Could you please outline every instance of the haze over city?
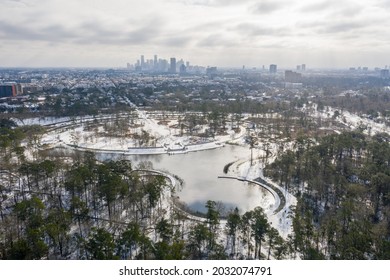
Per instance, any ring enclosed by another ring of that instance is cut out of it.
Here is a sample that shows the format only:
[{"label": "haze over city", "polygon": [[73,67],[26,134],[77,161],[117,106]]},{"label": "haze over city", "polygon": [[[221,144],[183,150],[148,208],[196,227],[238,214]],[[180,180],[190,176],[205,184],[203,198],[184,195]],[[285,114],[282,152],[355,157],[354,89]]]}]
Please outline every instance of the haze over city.
[{"label": "haze over city", "polygon": [[346,68],[351,66],[382,67],[389,65],[390,33],[389,25],[390,0],[354,1],[345,0],[309,1],[264,0],[260,1],[246,0],[237,1],[225,0],[179,0],[159,1],[147,0],[139,1],[117,0],[113,1],[91,0],[2,0],[0,12],[0,67],[125,67],[126,63],[135,61],[142,54],[149,58],[158,53],[161,57],[175,57],[188,60],[197,65],[214,65],[220,67],[257,67],[274,63],[281,67],[292,67],[303,62],[312,67],[337,68]]}]

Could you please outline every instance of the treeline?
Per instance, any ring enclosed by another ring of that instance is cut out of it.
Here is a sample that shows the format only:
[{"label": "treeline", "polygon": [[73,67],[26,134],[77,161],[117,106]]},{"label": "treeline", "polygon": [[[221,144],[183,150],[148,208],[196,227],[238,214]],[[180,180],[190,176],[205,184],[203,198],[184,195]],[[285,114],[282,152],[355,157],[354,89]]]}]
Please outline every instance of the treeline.
[{"label": "treeline", "polygon": [[314,145],[313,141],[308,138],[300,137],[296,142],[294,151],[288,151],[265,169],[265,174],[271,177],[298,197],[298,203],[294,210],[292,243],[295,251],[301,258],[308,259],[390,259],[390,153],[389,136],[385,134],[380,134],[370,138],[358,132],[344,132],[340,134],[330,135],[320,139],[318,144]]},{"label": "treeline", "polygon": [[162,175],[142,175],[134,171],[129,161],[112,161],[98,164],[92,155],[88,153],[81,160],[68,165],[47,159],[34,162],[23,162],[19,168],[12,173],[3,171],[1,182],[0,259],[235,259],[285,258],[292,255],[289,245],[280,237],[277,230],[271,227],[262,208],[259,207],[240,215],[237,208],[228,214],[226,226],[222,226],[219,204],[210,200],[206,204],[207,211],[203,219],[191,217],[170,203],[171,186]]},{"label": "treeline", "polygon": [[371,88],[373,89],[360,90],[359,94],[355,94],[347,93],[342,96],[336,95],[337,91],[333,92],[324,92],[325,96],[316,98],[315,100],[318,104],[320,109],[322,109],[326,106],[330,106],[336,108],[341,108],[350,112],[354,112],[363,114],[367,114],[370,118],[374,119],[378,117],[380,113],[384,117],[390,117],[390,91],[382,88]]},{"label": "treeline", "polygon": [[133,223],[140,224],[144,235],[159,219],[164,217],[163,212],[167,211],[162,204],[162,198],[168,185],[165,178],[159,175],[155,176],[138,176],[136,172],[132,172],[131,163],[127,161],[122,161],[99,163],[89,154],[80,162],[75,162],[69,165],[57,161],[47,160],[22,163],[17,170],[11,171],[2,170],[1,187],[1,212],[0,255],[1,259],[40,259],[44,258],[53,259],[67,259],[102,258],[109,246],[108,241],[115,236],[123,234],[125,227]]}]

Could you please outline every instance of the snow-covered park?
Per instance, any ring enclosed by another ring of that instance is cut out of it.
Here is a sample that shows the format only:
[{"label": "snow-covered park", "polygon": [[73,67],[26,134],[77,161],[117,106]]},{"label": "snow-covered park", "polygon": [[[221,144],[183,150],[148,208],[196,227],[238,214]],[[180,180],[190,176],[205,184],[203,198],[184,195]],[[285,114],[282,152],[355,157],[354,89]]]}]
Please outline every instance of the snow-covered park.
[{"label": "snow-covered park", "polygon": [[185,122],[180,122],[180,116],[174,115],[163,118],[155,114],[151,117],[147,112],[138,110],[135,114],[109,116],[87,117],[71,119],[51,120],[38,119],[26,121],[30,124],[38,124],[45,125],[49,127],[48,133],[43,136],[41,140],[43,147],[47,147],[66,146],[75,149],[83,150],[116,152],[124,154],[147,154],[182,153],[219,148],[223,146],[226,142],[235,140],[241,138],[245,135],[245,128],[241,126],[233,129],[231,124],[227,124],[224,133],[213,133],[211,137],[206,124],[194,126],[193,132],[189,133]]},{"label": "snow-covered park", "polygon": [[[94,116],[71,118],[47,118],[24,120],[22,124],[38,124],[47,126],[47,132],[41,137],[41,148],[65,147],[71,149],[113,153],[124,155],[144,155],[177,154],[221,148],[228,143],[249,147],[244,138],[248,135],[247,125],[244,114],[241,124],[226,122],[223,132],[217,130],[210,134],[210,123],[202,123],[190,128],[188,123],[182,115],[177,113],[165,114],[161,112],[149,112],[136,108],[133,112],[126,114]],[[231,164],[226,175],[244,181],[260,181],[265,182],[283,195],[283,205],[275,211],[275,202],[271,196],[261,203],[265,208],[268,219],[285,239],[292,232],[290,210],[297,202],[295,197],[263,175],[262,171],[265,165],[264,157],[269,164],[274,160],[280,151],[279,142],[267,142],[267,157],[265,150],[260,148],[265,144],[261,139],[255,148],[256,154],[253,160],[247,157],[240,158]],[[370,134],[385,132],[390,133],[388,126],[346,111],[336,115],[337,109],[329,107],[325,110],[319,111],[315,103],[301,108],[305,112],[315,118],[320,118],[324,120],[330,120],[352,130],[362,126],[365,133]],[[293,143],[288,141],[284,145],[285,149],[292,149]],[[334,133],[339,133],[337,126]],[[281,198],[276,196],[276,201]]]}]

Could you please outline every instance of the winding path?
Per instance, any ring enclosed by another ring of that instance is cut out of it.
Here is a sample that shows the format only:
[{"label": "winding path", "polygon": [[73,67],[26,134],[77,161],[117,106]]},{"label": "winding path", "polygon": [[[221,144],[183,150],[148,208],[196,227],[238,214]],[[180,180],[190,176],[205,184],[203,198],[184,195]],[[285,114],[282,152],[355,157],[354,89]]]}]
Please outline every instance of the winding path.
[{"label": "winding path", "polygon": [[275,203],[273,209],[273,215],[275,215],[283,209],[286,203],[286,200],[282,192],[266,182],[260,178],[258,178],[254,180],[250,180],[242,177],[228,176],[218,176],[218,178],[223,179],[234,179],[251,183],[258,185],[270,192],[273,197],[274,197],[275,201]]}]

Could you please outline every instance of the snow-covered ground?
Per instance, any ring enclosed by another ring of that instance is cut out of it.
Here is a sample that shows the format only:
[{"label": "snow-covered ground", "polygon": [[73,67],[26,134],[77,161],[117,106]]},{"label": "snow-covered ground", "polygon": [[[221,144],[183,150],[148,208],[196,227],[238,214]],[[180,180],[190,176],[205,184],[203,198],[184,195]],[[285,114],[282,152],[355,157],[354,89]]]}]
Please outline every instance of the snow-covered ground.
[{"label": "snow-covered ground", "polygon": [[[211,149],[219,148],[223,146],[225,142],[243,137],[246,130],[242,127],[239,133],[235,133],[232,129],[228,130],[226,135],[217,135],[213,138],[203,138],[192,136],[180,136],[181,133],[177,127],[178,121],[174,119],[169,120],[166,124],[162,124],[157,120],[148,116],[146,112],[138,110],[138,119],[128,127],[133,136],[112,137],[104,134],[104,130],[102,122],[110,121],[107,116],[102,117],[88,118],[70,120],[65,118],[57,120],[62,126],[45,134],[41,139],[41,143],[50,147],[61,146],[66,146],[82,150],[90,150],[94,151],[98,150],[128,154],[144,154],[183,153]],[[29,120],[24,120],[23,123],[34,124],[43,123],[46,125],[56,126],[56,122],[52,119],[43,120],[37,119],[31,119]],[[89,131],[86,129],[88,125],[87,121],[93,121],[100,121],[100,126],[97,131]],[[148,134],[149,142],[140,146],[140,139],[133,135],[141,136],[144,132]]]},{"label": "snow-covered ground", "polygon": [[[390,127],[383,123],[379,123],[373,120],[366,117],[355,114],[348,111],[330,107],[330,106],[325,107],[324,110],[318,110],[317,104],[313,103],[307,106],[306,104],[302,107],[302,111],[307,113],[311,116],[315,118],[320,118],[324,120],[333,120],[353,130],[359,128],[363,128],[363,132],[368,135],[373,135],[379,133],[386,133],[390,134]],[[339,115],[333,119],[337,110]],[[336,133],[340,131],[336,131]]]},{"label": "snow-covered ground", "polygon": [[[268,178],[264,177],[263,170],[265,163],[260,159],[254,159],[251,167],[250,159],[243,159],[236,162],[229,168],[228,176],[229,175],[245,178],[247,180],[254,180],[260,178],[270,184],[275,188],[280,190],[284,195],[286,202],[283,208],[275,214],[273,207],[266,209],[265,213],[267,214],[268,220],[274,228],[278,230],[280,235],[285,239],[290,234],[292,234],[292,219],[291,215],[289,215],[291,207],[296,205],[297,201],[296,197],[272,181]],[[268,159],[268,162],[272,162],[275,158],[277,153],[277,145],[270,145],[271,152],[274,156]],[[264,156],[265,152],[263,151],[259,153],[260,156]]]}]

